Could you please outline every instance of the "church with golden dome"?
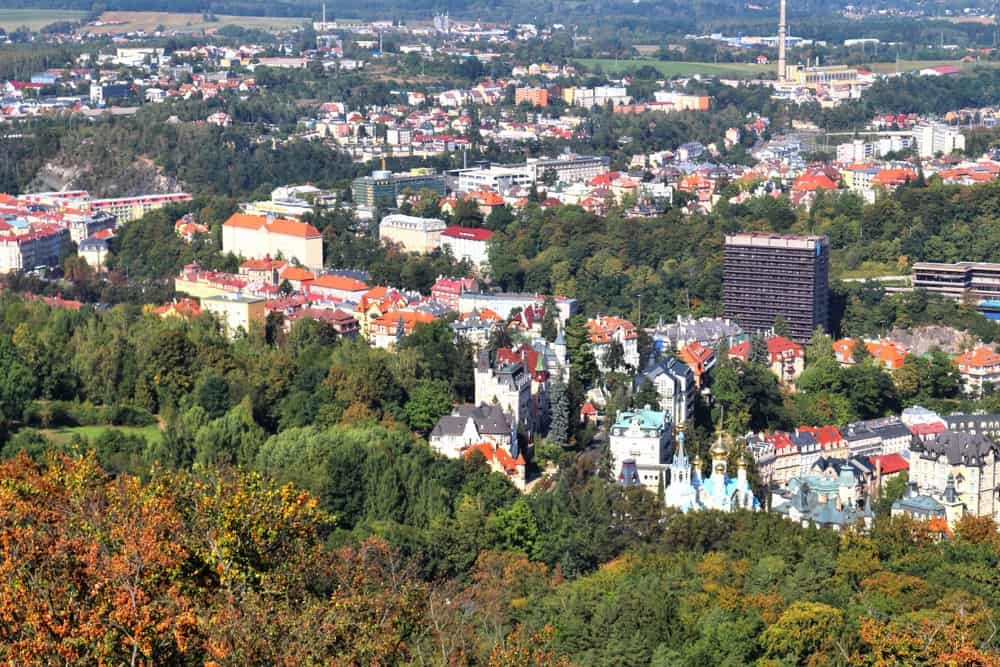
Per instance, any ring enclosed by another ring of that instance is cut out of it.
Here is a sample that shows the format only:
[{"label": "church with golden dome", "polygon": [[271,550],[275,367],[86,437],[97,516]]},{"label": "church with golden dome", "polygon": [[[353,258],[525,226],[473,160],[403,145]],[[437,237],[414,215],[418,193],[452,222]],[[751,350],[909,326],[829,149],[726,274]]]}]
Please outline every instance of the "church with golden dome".
[{"label": "church with golden dome", "polygon": [[754,496],[748,481],[745,461],[740,460],[735,478],[728,476],[727,459],[734,440],[720,429],[710,453],[712,461],[710,475],[706,478],[702,477],[701,459],[697,455],[692,465],[684,451],[684,430],[680,428],[677,437],[677,445],[672,462],[669,466],[670,481],[665,489],[664,500],[666,505],[684,511],[711,509],[730,512],[740,509],[760,510],[760,503]]}]

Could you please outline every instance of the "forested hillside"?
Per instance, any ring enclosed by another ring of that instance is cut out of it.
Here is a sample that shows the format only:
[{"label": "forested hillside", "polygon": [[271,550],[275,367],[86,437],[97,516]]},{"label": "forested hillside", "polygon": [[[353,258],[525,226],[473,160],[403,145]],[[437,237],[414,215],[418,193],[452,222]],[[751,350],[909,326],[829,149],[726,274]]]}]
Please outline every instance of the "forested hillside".
[{"label": "forested hillside", "polygon": [[[422,438],[454,402],[472,398],[471,355],[443,321],[420,327],[393,353],[338,338],[329,327],[305,318],[284,334],[277,320],[233,342],[224,337],[211,317],[163,319],[134,306],[76,310],[23,301],[8,290],[0,299],[0,523],[0,658],[13,663],[177,665],[322,664],[479,665],[641,665],[928,664],[996,665],[995,617],[1000,593],[990,582],[1000,556],[1000,541],[990,521],[965,518],[949,541],[939,541],[919,526],[880,514],[871,536],[806,529],[772,514],[675,514],[651,493],[615,484],[600,460],[540,443],[535,462],[559,461],[559,472],[524,496],[476,455],[457,462],[434,455]],[[701,428],[690,431],[690,450],[705,456],[712,439]],[[716,383],[720,402],[756,400],[728,395],[722,370]],[[802,389],[835,378],[819,364]],[[842,379],[865,395],[861,374]],[[576,442],[587,443],[590,432],[581,426]],[[567,338],[579,339],[575,320]]]}]

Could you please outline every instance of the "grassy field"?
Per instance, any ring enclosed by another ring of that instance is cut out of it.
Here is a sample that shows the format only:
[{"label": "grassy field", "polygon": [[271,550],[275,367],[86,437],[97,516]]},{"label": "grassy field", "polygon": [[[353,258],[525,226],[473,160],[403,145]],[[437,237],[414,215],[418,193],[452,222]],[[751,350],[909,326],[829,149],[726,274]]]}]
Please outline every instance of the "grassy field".
[{"label": "grassy field", "polygon": [[86,14],[82,11],[63,10],[23,9],[12,9],[0,8],[0,27],[6,31],[11,31],[21,27],[26,27],[36,31],[54,22],[67,20],[72,21],[78,20]]},{"label": "grassy field", "polygon": [[112,11],[101,14],[100,21],[114,23],[114,25],[96,26],[87,26],[84,31],[96,34],[139,31],[153,32],[160,26],[172,31],[185,32],[214,31],[225,26],[234,25],[250,29],[274,31],[288,30],[301,25],[310,19],[304,18],[273,18],[269,17],[216,15],[217,21],[209,22],[204,21],[202,14],[154,12],[140,12]]},{"label": "grassy field", "polygon": [[41,433],[56,443],[66,443],[75,435],[79,435],[84,438],[90,440],[97,437],[107,430],[113,430],[132,435],[139,435],[145,437],[147,441],[156,442],[162,440],[162,433],[156,425],[144,427],[108,426],[93,426],[67,427],[41,430]]},{"label": "grassy field", "polygon": [[719,63],[697,62],[662,61],[647,59],[618,60],[610,59],[576,59],[574,62],[591,69],[599,65],[606,73],[618,73],[633,70],[647,65],[656,68],[666,77],[702,75],[707,76],[716,76],[726,78],[753,78],[775,72],[776,66],[738,63]]}]

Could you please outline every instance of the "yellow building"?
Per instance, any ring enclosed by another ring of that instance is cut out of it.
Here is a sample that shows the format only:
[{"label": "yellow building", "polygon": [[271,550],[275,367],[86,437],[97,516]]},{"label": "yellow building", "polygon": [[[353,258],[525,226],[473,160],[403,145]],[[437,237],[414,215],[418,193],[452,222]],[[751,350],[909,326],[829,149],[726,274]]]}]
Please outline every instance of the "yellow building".
[{"label": "yellow building", "polygon": [[838,85],[856,85],[858,81],[858,69],[841,65],[836,66],[816,67],[788,66],[786,70],[788,82],[813,89],[823,86]]},{"label": "yellow building", "polygon": [[267,312],[265,299],[257,297],[250,297],[239,294],[227,294],[223,296],[215,296],[202,299],[201,306],[203,311],[211,313],[217,317],[230,337],[235,338],[242,334],[249,333],[254,326],[265,326]]},{"label": "yellow building", "polygon": [[379,236],[382,241],[398,244],[407,252],[412,252],[424,254],[432,252],[440,246],[441,234],[447,227],[446,223],[442,220],[434,218],[424,218],[399,214],[389,214],[382,219],[379,226]]}]

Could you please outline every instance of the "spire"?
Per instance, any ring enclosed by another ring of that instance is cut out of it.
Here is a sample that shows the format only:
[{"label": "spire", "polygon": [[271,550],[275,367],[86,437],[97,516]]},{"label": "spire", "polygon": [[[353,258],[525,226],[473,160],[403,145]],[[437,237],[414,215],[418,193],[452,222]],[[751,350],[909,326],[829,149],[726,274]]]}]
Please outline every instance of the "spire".
[{"label": "spire", "polygon": [[679,458],[684,458],[684,438],[685,424],[680,424],[676,426],[677,432],[677,450],[675,454],[675,461]]}]

